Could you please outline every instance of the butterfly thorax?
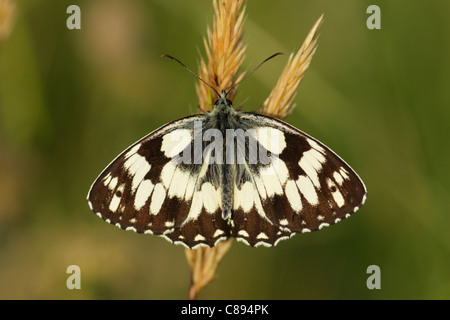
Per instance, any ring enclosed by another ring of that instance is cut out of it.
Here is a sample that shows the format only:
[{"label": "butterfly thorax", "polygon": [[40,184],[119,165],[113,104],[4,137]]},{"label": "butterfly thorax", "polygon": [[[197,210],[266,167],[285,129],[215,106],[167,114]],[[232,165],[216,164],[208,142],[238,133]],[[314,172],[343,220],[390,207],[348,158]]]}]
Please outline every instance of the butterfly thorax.
[{"label": "butterfly thorax", "polygon": [[234,110],[233,106],[231,101],[227,99],[223,92],[220,97],[215,101],[214,108],[208,115],[208,121],[207,126],[220,130],[224,134],[226,133],[226,129],[234,129],[238,125],[237,120],[238,115],[238,111]]}]

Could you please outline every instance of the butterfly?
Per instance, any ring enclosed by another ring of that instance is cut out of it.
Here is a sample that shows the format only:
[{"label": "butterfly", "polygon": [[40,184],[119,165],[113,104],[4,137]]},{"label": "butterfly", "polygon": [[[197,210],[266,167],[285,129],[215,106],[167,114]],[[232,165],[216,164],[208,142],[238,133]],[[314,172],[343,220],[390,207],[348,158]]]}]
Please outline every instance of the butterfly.
[{"label": "butterfly", "polygon": [[220,93],[212,111],[182,118],[169,123],[152,132],[129,147],[108,165],[92,185],[87,198],[90,209],[105,221],[122,229],[161,236],[171,242],[193,249],[203,246],[212,247],[218,243],[232,237],[250,246],[273,246],[295,234],[316,231],[347,218],[364,204],[367,192],[364,184],[354,170],[329,148],[319,141],[282,120],[260,114],[235,110],[225,91]]}]

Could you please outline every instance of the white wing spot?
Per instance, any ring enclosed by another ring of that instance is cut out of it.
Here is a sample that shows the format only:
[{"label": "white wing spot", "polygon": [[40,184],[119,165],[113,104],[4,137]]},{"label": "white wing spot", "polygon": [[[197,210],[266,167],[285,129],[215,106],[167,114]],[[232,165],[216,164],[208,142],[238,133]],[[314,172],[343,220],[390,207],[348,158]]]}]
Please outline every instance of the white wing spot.
[{"label": "white wing spot", "polygon": [[260,127],[256,129],[257,140],[259,144],[260,144],[267,150],[273,154],[281,154],[286,147],[286,143],[284,133],[280,130],[274,128],[268,127]]},{"label": "white wing spot", "polygon": [[[314,157],[319,163],[320,161],[320,165],[322,168],[322,165],[326,162],[326,158],[322,153],[317,150],[313,149],[312,149],[308,151],[310,151],[310,155]],[[313,150],[315,151],[312,151]]]},{"label": "white wing spot", "polygon": [[247,245],[250,246],[250,244],[246,239],[242,238],[237,238],[236,237],[237,241],[242,242]]},{"label": "white wing spot", "polygon": [[327,227],[330,225],[327,223],[321,223],[318,228],[319,230],[323,228],[323,227]]},{"label": "white wing spot", "polygon": [[249,233],[248,235],[247,231],[243,230],[240,230],[238,233],[238,235],[245,237],[249,237]]},{"label": "white wing spot", "polygon": [[174,226],[174,221],[166,221],[164,225],[165,225],[165,227],[169,228]]},{"label": "white wing spot", "polygon": [[219,207],[218,194],[216,190],[212,184],[208,182],[203,183],[203,184],[201,188],[202,199],[204,208],[205,208],[208,213],[214,213]]},{"label": "white wing spot", "polygon": [[174,241],[173,243],[176,245],[180,245],[186,248],[187,249],[191,249],[188,245],[181,241]]},{"label": "white wing spot", "polygon": [[166,197],[166,191],[162,184],[160,183],[159,183],[155,185],[150,204],[150,213],[155,215],[159,212]]},{"label": "white wing spot", "polygon": [[169,234],[173,232],[174,230],[174,228],[170,228],[172,229],[168,229],[163,232],[163,235]]},{"label": "white wing spot", "polygon": [[255,188],[253,193],[254,197],[254,201],[255,207],[253,208],[256,208],[257,212],[262,218],[267,219],[266,215],[265,214],[264,210],[262,206],[260,195],[258,193],[256,189]]},{"label": "white wing spot", "polygon": [[280,180],[281,184],[284,185],[288,179],[289,177],[289,171],[285,163],[280,158],[276,157],[272,157],[273,160],[271,160],[276,171]]},{"label": "white wing spot", "polygon": [[173,241],[168,237],[164,234],[160,234],[162,235],[157,235],[160,237],[170,242],[171,243],[173,243]]},{"label": "white wing spot", "polygon": [[189,175],[189,179],[188,179],[186,187],[186,191],[184,195],[184,199],[187,201],[189,201],[192,199],[197,181],[195,176],[193,175]]},{"label": "white wing spot", "polygon": [[207,239],[203,236],[199,234],[194,238],[194,241],[203,241]]},{"label": "white wing spot", "polygon": [[342,185],[344,181],[344,180],[340,173],[336,171],[333,173],[333,177],[336,182],[339,186],[343,186]]},{"label": "white wing spot", "polygon": [[328,178],[327,180],[327,184],[330,189],[332,195],[334,200],[340,209],[345,203],[345,201],[341,193],[338,188],[332,180]]},{"label": "white wing spot", "polygon": [[313,184],[309,178],[305,176],[300,176],[298,180],[296,182],[299,189],[302,194],[309,203],[314,206],[318,205],[319,202],[317,193]]},{"label": "white wing spot", "polygon": [[262,200],[264,200],[267,198],[267,194],[264,186],[264,182],[263,181],[259,175],[256,175],[252,178],[254,178],[254,182],[257,188],[259,195]]},{"label": "white wing spot", "polygon": [[291,238],[288,236],[284,236],[279,238],[275,241],[274,246],[276,246],[280,241],[285,240]]},{"label": "white wing spot", "polygon": [[318,173],[322,171],[322,164],[326,159],[321,153],[314,149],[311,149],[305,152],[304,152],[298,164],[310,179],[316,188],[320,188],[321,187],[319,178]]},{"label": "white wing spot", "polygon": [[224,232],[224,231],[220,229],[217,229],[214,234],[213,236],[214,238],[219,236],[225,233]]},{"label": "white wing spot", "polygon": [[113,191],[116,187],[118,182],[118,178],[116,177],[115,177],[111,179],[111,176],[109,176],[109,179],[105,180],[105,186],[107,181],[108,181],[108,184],[107,185],[109,190]]},{"label": "white wing spot", "polygon": [[271,247],[273,246],[269,243],[267,243],[263,241],[257,243],[253,246],[258,247],[262,246],[265,247]]},{"label": "white wing spot", "polygon": [[198,177],[199,179],[204,177],[208,170],[209,166],[209,164],[213,148],[209,148],[207,151],[206,155],[204,155],[204,158],[203,163],[201,167],[199,174],[198,172]]},{"label": "white wing spot", "polygon": [[106,187],[110,182],[111,178],[111,174],[110,172],[103,178],[103,182]]},{"label": "white wing spot", "polygon": [[184,196],[187,190],[187,186],[189,179],[190,175],[189,172],[184,171],[179,168],[177,168],[174,173],[168,194],[169,198],[175,197],[175,196],[181,199],[185,197]]},{"label": "white wing spot", "polygon": [[143,181],[142,181],[137,190],[135,195],[134,206],[137,211],[139,211],[147,202],[155,186],[154,185],[150,180],[145,180]]},{"label": "white wing spot", "polygon": [[178,155],[191,143],[192,139],[192,131],[188,129],[178,129],[164,135],[162,141],[161,150],[167,158],[172,158]]},{"label": "white wing spot", "polygon": [[280,219],[279,222],[280,225],[285,226],[289,224],[288,220],[286,219]]},{"label": "white wing spot", "polygon": [[[125,184],[121,184],[117,189],[117,191],[113,196],[110,203],[109,208],[110,211],[115,212],[118,208],[122,197]],[[120,192],[122,195],[119,196]]]},{"label": "white wing spot", "polygon": [[311,147],[312,148],[313,148],[319,151],[323,152],[325,151],[323,147],[321,147],[318,143],[313,140],[308,138],[307,140]]},{"label": "white wing spot", "polygon": [[218,243],[227,239],[227,237],[222,237],[218,238],[214,243],[214,245],[215,247]]},{"label": "white wing spot", "polygon": [[297,187],[294,180],[289,180],[286,184],[285,188],[285,192],[288,200],[292,208],[295,212],[299,212],[302,208],[302,204],[301,199],[298,188]]},{"label": "white wing spot", "polygon": [[140,148],[141,144],[139,143],[132,148],[125,154],[125,158],[129,158],[130,157],[136,153],[137,153]]},{"label": "white wing spot", "polygon": [[135,153],[129,158],[124,162],[124,166],[127,171],[132,178],[133,176],[131,191],[135,192],[138,186],[144,178],[146,174],[150,171],[151,165],[147,161],[145,157]]},{"label": "white wing spot", "polygon": [[200,191],[196,191],[193,196],[192,199],[190,210],[188,216],[184,222],[182,223],[184,224],[191,220],[196,220],[200,214],[203,206],[202,199],[202,192]]},{"label": "white wing spot", "polygon": [[347,180],[348,178],[349,180],[349,176],[347,170],[343,167],[340,168],[340,173],[343,178]]},{"label": "white wing spot", "polygon": [[257,236],[256,238],[259,239],[268,239],[268,237],[264,232],[260,232]]},{"label": "white wing spot", "polygon": [[166,163],[161,171],[160,178],[163,185],[167,190],[170,186],[176,169],[176,166],[173,161],[170,161]]},{"label": "white wing spot", "polygon": [[254,194],[256,190],[255,191],[254,186],[251,182],[247,181],[242,186],[240,191],[235,185],[234,200],[234,204],[233,206],[235,210],[239,208],[241,206],[244,212],[248,212],[253,208],[255,196]]},{"label": "white wing spot", "polygon": [[260,176],[262,179],[266,192],[269,197],[273,197],[275,194],[279,194],[279,195],[283,194],[283,189],[276,171],[274,167],[273,168],[273,163],[272,161],[269,165],[264,167],[260,169]]}]

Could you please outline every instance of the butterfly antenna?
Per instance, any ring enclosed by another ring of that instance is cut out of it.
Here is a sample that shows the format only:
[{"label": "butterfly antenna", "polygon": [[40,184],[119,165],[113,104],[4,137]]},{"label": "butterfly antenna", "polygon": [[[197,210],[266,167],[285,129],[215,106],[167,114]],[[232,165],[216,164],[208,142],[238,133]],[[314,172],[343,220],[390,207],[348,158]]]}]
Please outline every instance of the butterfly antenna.
[{"label": "butterfly antenna", "polygon": [[278,55],[282,55],[285,53],[279,52],[276,53],[267,58],[263,61],[255,68],[242,79],[238,82],[231,86],[232,87],[227,88],[225,95],[226,95],[239,84],[252,74],[264,64],[264,63]]},{"label": "butterfly antenna", "polygon": [[169,58],[177,62],[178,63],[193,75],[198,79],[203,82],[203,83],[209,87],[219,96],[221,96],[220,95],[216,89],[214,88],[209,84],[201,78],[195,73],[192,71],[185,65],[180,61],[174,57],[166,54],[164,54],[160,56],[163,57]]}]

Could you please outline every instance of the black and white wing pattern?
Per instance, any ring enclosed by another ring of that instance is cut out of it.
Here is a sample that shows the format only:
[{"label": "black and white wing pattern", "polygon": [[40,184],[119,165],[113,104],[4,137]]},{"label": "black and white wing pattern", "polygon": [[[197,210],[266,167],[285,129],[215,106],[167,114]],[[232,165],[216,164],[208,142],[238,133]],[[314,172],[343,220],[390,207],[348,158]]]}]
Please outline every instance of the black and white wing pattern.
[{"label": "black and white wing pattern", "polygon": [[[348,217],[362,206],[366,198],[366,188],[356,173],[340,158],[322,143],[284,122],[270,117],[249,113],[234,111],[233,119],[223,120],[227,114],[219,110],[217,113],[190,116],[170,123],[153,132],[128,148],[105,169],[93,184],[88,195],[89,207],[102,219],[123,229],[142,233],[158,235],[176,244],[181,244],[189,248],[213,246],[231,236],[251,246],[271,246],[298,233],[315,231],[338,222]],[[247,130],[246,140],[237,142],[232,152],[231,162],[219,160],[219,154],[226,158],[230,143],[226,138],[213,148],[208,143],[217,142],[217,131],[223,133],[242,128]],[[263,161],[252,161],[249,150],[252,145],[264,153]],[[207,129],[226,126],[227,130],[214,129],[213,134],[206,134]]]},{"label": "black and white wing pattern", "polygon": [[280,240],[287,239],[296,234],[320,230],[324,227],[332,225],[348,217],[362,206],[366,199],[366,188],[362,181],[349,165],[322,143],[283,121],[262,115],[247,113],[241,118],[257,124],[255,138],[270,154],[270,163],[264,167],[260,164],[246,166],[251,177],[235,185],[232,236],[251,246],[275,246]]},{"label": "black and white wing pattern", "polygon": [[230,236],[230,226],[221,218],[220,187],[208,181],[208,162],[187,164],[176,160],[176,156],[182,151],[191,147],[191,143],[194,139],[194,125],[205,120],[203,114],[184,118],[170,123],[151,133],[125,150],[101,173],[90,189],[87,200],[91,210],[107,222],[123,229],[141,233],[158,235],[176,244],[180,244],[193,248],[204,245],[212,246]]}]

